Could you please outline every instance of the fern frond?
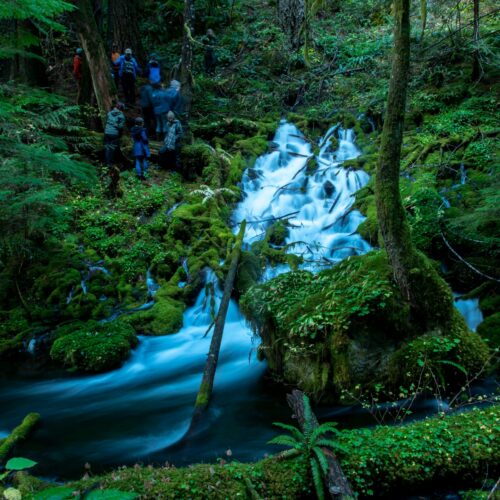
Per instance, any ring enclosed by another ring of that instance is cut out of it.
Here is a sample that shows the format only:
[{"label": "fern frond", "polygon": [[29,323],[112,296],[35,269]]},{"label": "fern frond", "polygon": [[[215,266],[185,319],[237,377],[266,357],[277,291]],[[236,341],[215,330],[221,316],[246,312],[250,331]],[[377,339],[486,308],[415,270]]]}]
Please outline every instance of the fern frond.
[{"label": "fern frond", "polygon": [[284,446],[288,446],[292,448],[296,449],[300,448],[301,444],[301,443],[297,441],[293,438],[291,436],[283,435],[279,435],[268,441],[268,445],[269,444]]},{"label": "fern frond", "polygon": [[313,430],[311,434],[311,441],[313,442],[321,436],[328,433],[337,434],[339,433],[338,429],[335,428],[336,424],[331,422],[327,422],[320,425]]},{"label": "fern frond", "polygon": [[295,439],[299,440],[303,440],[304,439],[304,435],[297,427],[290,425],[278,422],[274,422],[273,425],[289,431]]},{"label": "fern frond", "polygon": [[324,490],[323,485],[320,468],[315,458],[310,457],[310,464],[313,481],[314,486],[316,491],[317,497],[320,500],[324,500]]},{"label": "fern frond", "polygon": [[324,475],[325,474],[326,474],[328,470],[328,463],[325,455],[322,449],[318,447],[314,446],[316,447],[313,447],[313,452],[316,457],[321,469]]}]

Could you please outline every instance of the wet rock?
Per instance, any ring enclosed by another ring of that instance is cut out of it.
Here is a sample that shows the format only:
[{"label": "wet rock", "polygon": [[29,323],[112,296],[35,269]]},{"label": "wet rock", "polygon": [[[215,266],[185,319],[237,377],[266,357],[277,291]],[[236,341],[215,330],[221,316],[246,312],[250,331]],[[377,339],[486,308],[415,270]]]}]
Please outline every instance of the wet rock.
[{"label": "wet rock", "polygon": [[328,198],[332,197],[335,191],[335,188],[332,182],[328,180],[323,184],[323,187],[326,197],[329,197]]}]

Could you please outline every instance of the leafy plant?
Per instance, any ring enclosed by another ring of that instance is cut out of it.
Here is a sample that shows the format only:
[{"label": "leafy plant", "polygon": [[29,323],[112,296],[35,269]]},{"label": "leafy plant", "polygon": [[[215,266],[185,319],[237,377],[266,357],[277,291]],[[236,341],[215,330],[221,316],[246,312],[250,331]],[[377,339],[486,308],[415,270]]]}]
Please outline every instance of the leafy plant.
[{"label": "leafy plant", "polygon": [[311,409],[309,398],[304,394],[303,398],[305,419],[303,432],[294,426],[278,422],[272,424],[290,432],[290,434],[283,434],[275,437],[267,443],[271,444],[285,446],[289,446],[290,450],[283,452],[285,456],[301,455],[306,461],[310,469],[317,496],[320,500],[324,498],[324,493],[322,479],[322,475],[326,474],[328,470],[328,464],[324,449],[325,447],[336,450],[343,450],[342,446],[331,438],[327,436],[329,434],[338,435],[339,431],[336,428],[336,423],[329,422],[316,426],[315,418]]},{"label": "leafy plant", "polygon": [[24,470],[34,467],[38,463],[27,458],[19,457],[15,457],[10,459],[9,459],[5,466],[5,471],[0,476],[0,481],[2,481],[12,472]]}]

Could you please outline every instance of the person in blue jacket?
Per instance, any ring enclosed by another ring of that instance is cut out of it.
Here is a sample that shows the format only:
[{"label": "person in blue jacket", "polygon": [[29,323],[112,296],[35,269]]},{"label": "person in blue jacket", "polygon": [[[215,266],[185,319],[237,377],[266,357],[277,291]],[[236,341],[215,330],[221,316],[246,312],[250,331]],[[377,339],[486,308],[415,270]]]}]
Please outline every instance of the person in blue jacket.
[{"label": "person in blue jacket", "polygon": [[153,86],[153,90],[151,96],[153,108],[154,116],[155,114],[157,140],[163,140],[167,121],[167,114],[170,109],[169,106],[169,100],[165,90],[161,84],[158,83]]},{"label": "person in blue jacket", "polygon": [[135,92],[135,83],[137,76],[141,71],[136,59],[132,55],[132,49],[127,48],[124,55],[120,57],[120,65],[119,76],[121,80],[125,96],[125,99],[128,104],[134,104],[136,99]]},{"label": "person in blue jacket", "polygon": [[158,62],[156,54],[151,54],[150,60],[146,67],[144,76],[148,78],[150,83],[153,85],[161,82],[161,70],[159,62]]},{"label": "person in blue jacket", "polygon": [[144,122],[143,118],[139,117],[135,119],[135,124],[131,130],[131,134],[133,141],[133,152],[136,162],[136,171],[139,179],[144,180],[147,173],[148,165],[147,161],[150,157],[150,151],[149,149],[147,133],[144,127]]}]

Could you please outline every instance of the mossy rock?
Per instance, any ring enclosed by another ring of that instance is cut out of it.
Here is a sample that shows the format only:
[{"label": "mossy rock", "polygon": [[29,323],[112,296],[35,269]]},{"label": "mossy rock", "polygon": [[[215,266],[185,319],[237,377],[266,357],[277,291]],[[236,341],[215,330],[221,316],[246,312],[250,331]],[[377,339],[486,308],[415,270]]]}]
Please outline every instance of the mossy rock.
[{"label": "mossy rock", "polygon": [[137,332],[147,335],[163,335],[175,333],[182,327],[183,321],[183,314],[185,307],[184,303],[174,299],[172,296],[178,293],[177,290],[161,288],[155,295],[155,303],[150,309],[131,314],[126,317],[122,320],[132,326]]},{"label": "mossy rock", "polygon": [[477,328],[477,334],[482,338],[488,341],[489,346],[492,348],[500,348],[500,312],[496,312],[496,313],[486,318]]},{"label": "mossy rock", "polygon": [[263,154],[267,151],[268,147],[268,142],[267,137],[259,135],[246,139],[240,140],[235,143],[235,147],[240,151],[242,155],[247,157],[254,158]]},{"label": "mossy rock", "polygon": [[74,326],[77,328],[68,334],[69,327],[65,327],[65,331],[54,343],[50,352],[52,359],[66,366],[70,369],[91,372],[100,372],[109,370],[119,367],[124,360],[128,357],[131,349],[137,345],[137,338],[133,328],[121,321],[115,321],[107,323],[100,323],[92,321]]}]

